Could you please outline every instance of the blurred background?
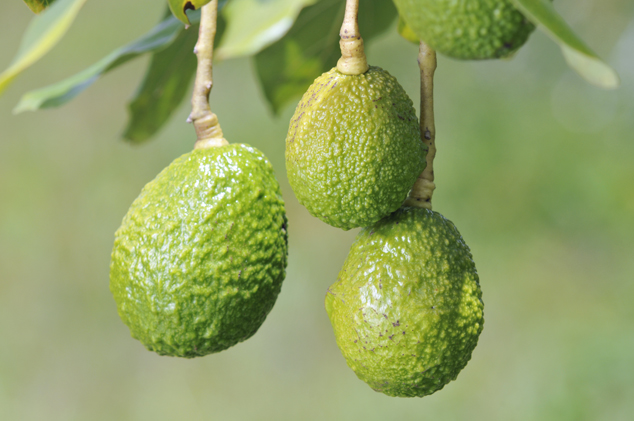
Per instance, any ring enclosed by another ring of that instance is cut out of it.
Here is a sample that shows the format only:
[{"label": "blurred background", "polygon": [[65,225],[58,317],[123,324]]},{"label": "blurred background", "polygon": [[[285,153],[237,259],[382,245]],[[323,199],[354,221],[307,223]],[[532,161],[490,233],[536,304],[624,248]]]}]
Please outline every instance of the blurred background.
[{"label": "blurred background", "polygon": [[[185,121],[190,106],[185,103],[155,141],[134,148],[119,139],[126,122],[125,106],[143,75],[145,58],[113,72],[63,108],[14,116],[11,112],[23,92],[63,79],[95,62],[114,48],[148,31],[162,16],[164,2],[156,0],[88,2],[75,25],[57,48],[17,80],[0,99],[0,420],[386,420],[633,420],[634,410],[634,3],[629,0],[557,0],[557,8],[583,38],[621,74],[622,88],[607,92],[588,85],[566,67],[557,46],[537,31],[512,61],[462,62],[440,57],[436,86],[437,145],[435,209],[455,223],[472,250],[479,272],[485,305],[485,328],[471,361],[456,380],[434,395],[419,399],[391,398],[372,391],[349,370],[337,347],[323,304],[326,289],[335,279],[357,231],[341,232],[310,216],[296,201],[285,177],[284,138],[295,105],[288,106],[278,119],[272,116],[255,81],[253,66],[248,58],[217,63],[211,103],[230,142],[246,142],[262,150],[273,163],[282,186],[289,218],[290,256],[287,277],[276,306],[256,336],[222,353],[192,360],[161,357],[145,350],[120,320],[107,284],[113,233],[139,190],[173,159],[191,149],[196,135]],[[417,48],[399,37],[394,27],[366,48],[370,63],[389,69],[418,103]],[[0,6],[0,69],[9,65],[32,14],[21,1],[13,0]]]}]

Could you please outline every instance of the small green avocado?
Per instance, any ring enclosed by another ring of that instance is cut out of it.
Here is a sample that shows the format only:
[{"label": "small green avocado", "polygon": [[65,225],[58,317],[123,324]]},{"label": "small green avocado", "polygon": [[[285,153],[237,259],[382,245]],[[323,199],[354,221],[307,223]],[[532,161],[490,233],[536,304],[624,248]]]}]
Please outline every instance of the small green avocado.
[{"label": "small green avocado", "polygon": [[304,205],[312,215],[333,226],[347,230],[372,224],[400,207],[418,176],[425,167],[427,146],[421,141],[419,123],[411,100],[394,77],[378,67],[370,67],[368,71],[359,75],[344,75],[335,68],[317,78],[302,98],[291,120],[286,142],[286,165],[289,182],[300,203]]},{"label": "small green avocado", "polygon": [[287,222],[279,185],[274,176],[272,166],[262,153],[248,145],[232,144],[208,149],[197,149],[178,158],[142,189],[141,194],[133,203],[116,233],[110,269],[110,289],[114,296],[120,317],[129,328],[133,337],[158,354],[191,358],[221,351],[249,338],[257,331],[272,308],[280,291],[287,263]]},{"label": "small green avocado", "polygon": [[483,327],[483,305],[479,280],[470,251],[455,226],[441,215],[427,209],[404,207],[370,227],[365,228],[358,234],[336,282],[328,290],[325,303],[339,348],[356,375],[373,389],[390,396],[420,397],[434,393],[456,377],[470,359]]},{"label": "small green avocado", "polygon": [[516,9],[511,0],[393,0],[401,17],[416,35],[438,52],[454,58],[471,60],[503,58],[511,55],[525,43],[535,26]]}]

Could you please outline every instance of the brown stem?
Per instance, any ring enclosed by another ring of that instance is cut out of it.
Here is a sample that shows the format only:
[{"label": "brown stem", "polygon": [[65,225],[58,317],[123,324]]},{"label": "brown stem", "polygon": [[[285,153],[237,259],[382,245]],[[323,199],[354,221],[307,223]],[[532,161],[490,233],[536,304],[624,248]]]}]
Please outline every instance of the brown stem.
[{"label": "brown stem", "polygon": [[194,50],[198,60],[197,70],[192,98],[192,111],[187,121],[194,123],[197,136],[195,149],[202,149],[229,144],[224,138],[217,117],[211,110],[209,102],[209,97],[213,84],[212,66],[214,37],[216,32],[217,12],[218,0],[213,0],[201,8],[201,17],[198,40]]},{"label": "brown stem", "polygon": [[423,42],[421,40],[419,51],[418,60],[421,78],[420,120],[421,136],[422,141],[428,146],[428,150],[426,159],[427,163],[426,167],[416,181],[404,205],[432,209],[431,201],[434,189],[435,190],[433,165],[433,161],[436,154],[435,137],[434,109],[433,104],[433,79],[437,64],[435,51]]},{"label": "brown stem", "polygon": [[340,33],[340,46],[342,55],[337,64],[337,68],[341,73],[349,75],[356,75],[364,73],[369,69],[364,51],[364,45],[363,40],[360,35],[358,24],[358,16],[359,0],[347,0],[344,19]]}]

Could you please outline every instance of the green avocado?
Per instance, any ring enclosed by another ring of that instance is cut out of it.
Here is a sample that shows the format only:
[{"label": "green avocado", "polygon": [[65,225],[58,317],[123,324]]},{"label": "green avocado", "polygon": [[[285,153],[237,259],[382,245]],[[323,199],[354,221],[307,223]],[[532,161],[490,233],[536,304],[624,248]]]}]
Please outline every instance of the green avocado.
[{"label": "green avocado", "polygon": [[116,233],[110,269],[110,289],[114,296],[120,316],[134,337],[157,354],[191,358],[221,351],[249,338],[257,331],[272,308],[280,291],[287,263],[287,222],[279,185],[275,178],[271,164],[259,150],[246,145],[232,144],[227,146],[195,150],[176,159],[145,187],[133,203]]},{"label": "green avocado", "polygon": [[527,40],[535,26],[516,9],[511,0],[393,0],[401,17],[419,38],[424,41],[437,51],[448,56],[460,59],[491,59],[507,57],[519,49]]},{"label": "green avocado", "polygon": [[419,123],[411,100],[394,77],[378,67],[371,67],[367,72],[359,75],[344,75],[335,68],[317,78],[302,98],[291,120],[286,142],[286,166],[289,182],[300,203],[314,216],[333,226],[346,230],[372,224],[400,207],[418,176],[425,167],[427,146],[421,141]]},{"label": "green avocado", "polygon": [[325,304],[339,348],[356,375],[373,389],[390,396],[420,397],[434,393],[456,377],[470,359],[483,327],[483,305],[478,275],[469,249],[454,225],[438,213],[426,209],[404,207],[370,227],[365,228],[358,234],[336,282],[328,289]]}]

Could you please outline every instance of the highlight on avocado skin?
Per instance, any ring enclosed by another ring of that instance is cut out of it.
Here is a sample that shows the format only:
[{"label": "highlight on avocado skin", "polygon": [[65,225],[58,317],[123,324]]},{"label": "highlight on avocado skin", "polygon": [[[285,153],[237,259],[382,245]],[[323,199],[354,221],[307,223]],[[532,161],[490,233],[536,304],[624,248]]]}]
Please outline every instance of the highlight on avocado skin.
[{"label": "highlight on avocado skin", "polygon": [[400,207],[418,176],[425,167],[426,146],[421,142],[419,123],[411,100],[395,78],[381,68],[371,66],[368,71],[359,75],[344,75],[335,68],[317,78],[302,98],[291,120],[286,142],[286,166],[289,182],[300,203],[304,205],[312,215],[333,226],[347,230],[372,224]]},{"label": "highlight on avocado skin", "polygon": [[374,390],[390,396],[421,397],[434,393],[456,378],[470,359],[483,327],[483,305],[478,275],[469,249],[454,225],[437,212],[421,208],[404,207],[370,227],[364,228],[357,236],[337,280],[328,290],[325,301],[326,309],[332,324],[337,344],[351,369]]},{"label": "highlight on avocado skin", "polygon": [[221,351],[249,338],[257,331],[272,308],[280,291],[287,263],[287,222],[279,185],[274,176],[272,166],[260,151],[247,145],[232,144],[226,146],[195,150],[176,159],[146,186],[130,208],[115,236],[110,272],[110,288],[116,301],[119,314],[134,338],[139,340],[150,350],[159,354],[191,358]]}]

